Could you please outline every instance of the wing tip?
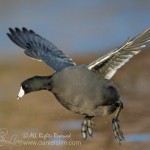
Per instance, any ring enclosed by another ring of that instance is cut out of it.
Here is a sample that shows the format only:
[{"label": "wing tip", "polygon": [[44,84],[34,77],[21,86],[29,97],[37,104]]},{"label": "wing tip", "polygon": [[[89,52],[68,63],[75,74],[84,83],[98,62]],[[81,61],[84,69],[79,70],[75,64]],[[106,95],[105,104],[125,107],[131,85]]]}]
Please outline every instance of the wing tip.
[{"label": "wing tip", "polygon": [[11,34],[14,35],[16,33],[20,33],[21,31],[18,27],[14,27],[14,29],[10,27],[8,28]]},{"label": "wing tip", "polygon": [[14,34],[15,30],[14,32],[13,28],[9,28],[11,27],[8,28],[11,34]]},{"label": "wing tip", "polygon": [[21,31],[18,27],[15,27],[15,31],[18,33],[22,32]]},{"label": "wing tip", "polygon": [[22,31],[24,32],[28,32],[27,28],[26,27],[22,27]]},{"label": "wing tip", "polygon": [[26,27],[18,28],[20,27],[16,27],[12,28],[10,27],[8,28],[11,34],[14,35],[16,33],[22,33],[20,32],[27,33],[34,34],[36,33],[32,30],[30,29],[29,31]]},{"label": "wing tip", "polygon": [[10,39],[11,34],[10,33],[6,33],[6,34]]}]

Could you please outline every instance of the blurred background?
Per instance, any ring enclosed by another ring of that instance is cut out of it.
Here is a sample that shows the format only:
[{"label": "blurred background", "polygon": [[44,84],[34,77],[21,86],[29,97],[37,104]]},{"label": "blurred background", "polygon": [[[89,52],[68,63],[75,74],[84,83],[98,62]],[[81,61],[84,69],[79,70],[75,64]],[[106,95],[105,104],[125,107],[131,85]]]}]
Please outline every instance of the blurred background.
[{"label": "blurred background", "polygon": [[[20,83],[25,79],[35,75],[48,75],[54,73],[49,67],[42,63],[33,61],[23,54],[23,50],[11,42],[6,35],[9,27],[25,27],[34,31],[52,42],[60,49],[71,56],[77,64],[85,63],[90,63],[105,53],[120,46],[126,41],[128,37],[132,38],[142,32],[150,26],[150,0],[128,0],[124,1],[116,0],[111,1],[105,0],[41,0],[11,0],[0,0],[0,145],[3,149],[28,150],[33,149],[46,150],[51,148],[55,150],[80,149],[84,150],[88,149],[117,150],[121,149],[138,150],[149,150],[150,144],[150,97],[149,93],[150,89],[150,44],[139,54],[132,59],[123,67],[117,72],[113,79],[119,90],[124,104],[124,108],[120,115],[120,125],[125,136],[126,141],[119,146],[114,139],[111,124],[112,115],[107,117],[96,117],[92,119],[96,124],[93,138],[88,138],[87,142],[83,141],[81,136],[80,129],[83,118],[82,116],[69,111],[59,104],[53,95],[46,91],[35,92],[25,96],[19,101],[15,100],[19,91]],[[43,139],[34,136],[28,137],[32,133],[38,136],[38,133],[54,135],[55,132],[59,135],[70,135],[69,138],[57,137],[52,136],[46,139],[47,140],[61,143],[54,145],[47,145],[43,143],[43,145],[24,145],[16,146],[13,141],[21,140],[38,141]],[[62,144],[63,141],[72,141],[71,145]],[[23,137],[25,132],[28,134],[26,139]],[[81,144],[74,144],[77,140]],[[18,137],[14,140],[14,135]]]}]

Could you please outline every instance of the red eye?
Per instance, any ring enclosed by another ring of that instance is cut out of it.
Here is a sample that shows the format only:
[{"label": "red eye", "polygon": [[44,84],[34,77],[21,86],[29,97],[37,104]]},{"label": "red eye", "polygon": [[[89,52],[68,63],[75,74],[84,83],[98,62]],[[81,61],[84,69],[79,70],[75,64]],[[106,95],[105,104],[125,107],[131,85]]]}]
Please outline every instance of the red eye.
[{"label": "red eye", "polygon": [[28,84],[25,84],[25,88],[29,87],[28,86]]}]

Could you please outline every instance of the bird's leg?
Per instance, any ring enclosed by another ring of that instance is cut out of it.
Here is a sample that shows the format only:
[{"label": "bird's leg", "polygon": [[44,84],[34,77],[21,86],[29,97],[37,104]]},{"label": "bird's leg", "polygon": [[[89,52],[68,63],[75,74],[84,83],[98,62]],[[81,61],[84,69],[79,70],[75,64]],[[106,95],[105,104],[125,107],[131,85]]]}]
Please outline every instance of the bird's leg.
[{"label": "bird's leg", "polygon": [[119,101],[115,104],[117,104],[117,108],[114,116],[112,120],[113,133],[114,133],[115,138],[120,145],[121,141],[125,140],[122,132],[119,125],[119,120],[118,119],[120,112],[123,108],[123,103],[120,101]]},{"label": "bird's leg", "polygon": [[87,134],[88,135],[92,136],[93,134],[93,127],[92,127],[94,124],[93,120],[92,122],[91,119],[93,117],[85,116],[84,120],[81,126],[81,132],[84,140],[88,139],[87,138]]}]

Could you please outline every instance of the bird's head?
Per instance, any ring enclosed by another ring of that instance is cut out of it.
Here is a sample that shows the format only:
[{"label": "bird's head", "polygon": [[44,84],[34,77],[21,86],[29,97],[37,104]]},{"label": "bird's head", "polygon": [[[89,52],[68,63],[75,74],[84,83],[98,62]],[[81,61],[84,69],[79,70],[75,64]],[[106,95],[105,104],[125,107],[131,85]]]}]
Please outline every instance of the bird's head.
[{"label": "bird's head", "polygon": [[34,91],[35,91],[33,87],[34,87],[34,83],[33,85],[35,79],[33,78],[34,77],[30,78],[22,82],[20,86],[20,90],[17,97],[18,100],[26,94],[31,92]]},{"label": "bird's head", "polygon": [[32,77],[28,79],[27,79],[21,83],[20,90],[17,97],[18,100],[26,94],[30,93],[31,92],[43,90],[49,90],[50,86],[48,85],[50,85],[49,82],[50,77],[46,76],[48,77],[40,76],[35,76],[33,77]]}]

